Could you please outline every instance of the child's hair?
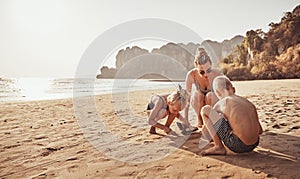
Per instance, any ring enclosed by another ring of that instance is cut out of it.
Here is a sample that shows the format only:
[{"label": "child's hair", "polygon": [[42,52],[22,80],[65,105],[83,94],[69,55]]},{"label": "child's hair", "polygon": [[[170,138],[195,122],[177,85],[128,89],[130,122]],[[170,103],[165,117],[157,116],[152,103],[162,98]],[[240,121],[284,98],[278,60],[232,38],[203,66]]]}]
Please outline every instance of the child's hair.
[{"label": "child's hair", "polygon": [[213,89],[216,90],[222,91],[227,90],[229,90],[231,86],[232,88],[233,86],[230,80],[230,79],[225,76],[219,76],[217,77],[213,80]]},{"label": "child's hair", "polygon": [[195,57],[194,63],[196,64],[194,65],[202,65],[208,62],[211,64],[212,64],[212,62],[206,51],[203,47],[198,47],[197,49],[197,53]]},{"label": "child's hair", "polygon": [[181,108],[182,108],[186,105],[188,96],[188,94],[186,90],[182,89],[181,85],[178,85],[178,87],[177,91],[174,92],[170,94],[167,98],[167,100],[171,102],[171,104],[175,104],[178,101],[182,102],[181,103]]}]

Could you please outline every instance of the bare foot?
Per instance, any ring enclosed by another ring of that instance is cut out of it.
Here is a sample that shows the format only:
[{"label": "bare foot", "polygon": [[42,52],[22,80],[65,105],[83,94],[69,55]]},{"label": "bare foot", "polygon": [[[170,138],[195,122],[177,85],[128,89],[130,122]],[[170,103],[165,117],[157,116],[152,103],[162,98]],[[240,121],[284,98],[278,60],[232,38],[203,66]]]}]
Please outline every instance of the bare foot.
[{"label": "bare foot", "polygon": [[156,128],[152,126],[151,127],[149,133],[152,134],[158,134],[156,132]]},{"label": "bare foot", "polygon": [[202,151],[201,152],[200,154],[204,156],[207,155],[226,155],[226,150],[223,146],[222,148],[214,146],[215,147],[210,148],[206,150]]},{"label": "bare foot", "polygon": [[198,130],[198,128],[196,127],[184,125],[181,126],[184,127],[180,130],[192,131],[193,132]]},{"label": "bare foot", "polygon": [[210,141],[202,137],[201,137],[199,141],[199,148],[202,149],[207,146],[210,142]]}]

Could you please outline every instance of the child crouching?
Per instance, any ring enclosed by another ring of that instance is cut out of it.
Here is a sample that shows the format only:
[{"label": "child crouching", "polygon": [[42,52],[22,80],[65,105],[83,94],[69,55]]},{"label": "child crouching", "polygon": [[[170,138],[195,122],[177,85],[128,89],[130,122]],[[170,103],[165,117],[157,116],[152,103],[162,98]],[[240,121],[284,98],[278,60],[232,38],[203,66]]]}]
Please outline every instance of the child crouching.
[{"label": "child crouching", "polygon": [[[152,95],[149,103],[148,104],[147,109],[148,121],[151,126],[150,131],[148,131],[152,134],[156,134],[156,128],[158,128],[164,130],[164,132],[168,134],[172,132],[173,131],[169,128],[175,118],[176,117],[177,118],[182,122],[183,126],[190,127],[190,125],[188,121],[184,119],[180,113],[179,112],[184,109],[187,103],[188,95],[187,91],[185,90],[179,85],[178,90],[170,94],[160,95]],[[167,120],[165,125],[158,123],[159,120],[164,118],[167,117]]]}]

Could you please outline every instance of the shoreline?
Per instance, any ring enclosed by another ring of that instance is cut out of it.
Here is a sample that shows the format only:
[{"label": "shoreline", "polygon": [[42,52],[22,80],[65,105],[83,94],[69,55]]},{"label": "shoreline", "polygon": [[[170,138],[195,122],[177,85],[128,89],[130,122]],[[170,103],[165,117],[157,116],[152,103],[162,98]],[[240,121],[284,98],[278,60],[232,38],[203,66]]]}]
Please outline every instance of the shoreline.
[{"label": "shoreline", "polygon": [[[0,104],[11,103],[31,102],[34,101],[49,101],[56,100],[69,99],[73,99],[73,94],[72,92],[72,97],[55,97],[52,99],[29,99],[11,100],[3,100],[3,98],[0,98]],[[242,83],[252,83],[259,82],[257,83],[270,82],[285,82],[289,83],[290,82],[300,83],[300,79],[277,79],[273,80],[254,80],[236,81],[232,81],[233,83],[238,85]],[[156,82],[185,82],[180,80],[172,81],[171,81],[163,79],[149,79],[149,81]],[[107,92],[102,94],[97,94],[93,96],[106,95],[111,95],[112,93],[108,91]],[[137,91],[148,91],[148,89],[144,88],[146,89],[138,89],[134,91]],[[117,93],[126,93],[121,91],[122,92],[114,92]],[[165,88],[161,88],[164,89],[171,89],[167,87]],[[154,90],[156,89],[152,89],[150,90]],[[129,91],[132,92],[134,92],[133,91]],[[256,91],[255,89],[254,91]]]},{"label": "shoreline", "polygon": [[[193,134],[178,148],[171,152],[163,144],[173,148],[176,137],[166,136],[162,130],[156,130],[160,135],[152,135],[148,133],[149,127],[145,122],[147,118],[145,111],[146,105],[152,93],[165,93],[174,89],[157,89],[117,94],[113,96],[109,94],[95,96],[94,104],[84,100],[77,104],[76,109],[83,109],[76,114],[74,112],[74,104],[72,98],[67,99],[25,102],[1,103],[0,114],[0,137],[1,141],[0,148],[0,177],[11,178],[52,177],[70,178],[75,177],[84,178],[118,178],[122,177],[129,178],[162,177],[177,178],[220,178],[224,177],[243,178],[297,178],[300,174],[298,170],[300,163],[299,143],[300,139],[300,84],[298,79],[289,81],[270,81],[266,83],[262,81],[233,82],[236,87],[237,93],[247,98],[256,105],[261,123],[264,131],[261,137],[259,146],[252,152],[244,154],[236,154],[229,152],[227,156],[207,156],[203,157],[195,154],[202,150],[197,147],[200,135],[199,131]],[[130,151],[119,142],[110,140],[109,136],[117,136],[119,140],[124,141],[134,147],[141,146],[139,150]],[[93,139],[86,136],[85,131],[96,137],[94,141],[98,142],[98,147],[89,141]],[[182,136],[176,125],[176,118],[171,127],[175,132]],[[194,112],[190,109],[191,123],[196,122]],[[144,162],[134,163],[128,162],[124,160],[137,160],[143,158]],[[85,123],[81,123],[76,116],[82,114]],[[108,133],[102,131],[101,124],[103,124]]]}]

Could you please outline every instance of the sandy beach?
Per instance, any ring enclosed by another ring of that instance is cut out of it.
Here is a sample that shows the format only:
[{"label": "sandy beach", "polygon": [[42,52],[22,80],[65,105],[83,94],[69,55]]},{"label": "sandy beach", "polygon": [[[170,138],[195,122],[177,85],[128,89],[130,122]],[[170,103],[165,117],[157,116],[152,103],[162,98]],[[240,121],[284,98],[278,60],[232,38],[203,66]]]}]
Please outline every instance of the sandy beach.
[{"label": "sandy beach", "polygon": [[[225,156],[201,156],[196,153],[202,150],[198,146],[199,137],[201,133],[199,130],[189,136],[182,136],[175,123],[179,120],[175,120],[171,127],[178,135],[165,135],[163,131],[157,130],[160,135],[150,135],[145,110],[148,101],[152,93],[169,93],[175,89],[164,89],[132,92],[124,94],[104,95],[89,98],[52,100],[25,102],[0,102],[0,178],[7,178],[126,178],[300,178],[300,78],[291,80],[249,81],[233,82],[238,94],[247,98],[256,105],[261,123],[264,131],[261,136],[259,146],[252,152],[244,154],[235,154],[230,152]],[[191,111],[191,123],[195,125],[195,114]]]}]

